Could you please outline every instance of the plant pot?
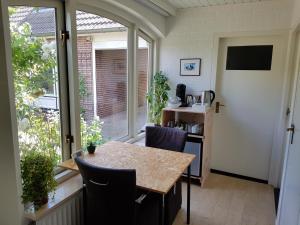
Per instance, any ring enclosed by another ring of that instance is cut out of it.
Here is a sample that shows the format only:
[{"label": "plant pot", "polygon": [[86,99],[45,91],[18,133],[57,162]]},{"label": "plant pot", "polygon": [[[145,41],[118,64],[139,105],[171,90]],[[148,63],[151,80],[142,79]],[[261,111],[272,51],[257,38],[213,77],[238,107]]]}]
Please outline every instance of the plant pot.
[{"label": "plant pot", "polygon": [[41,197],[38,199],[34,201],[34,205],[35,209],[38,209],[45,204],[48,203],[48,195]]},{"label": "plant pot", "polygon": [[96,150],[96,146],[94,145],[89,145],[87,148],[88,153],[90,154],[94,154],[95,150]]}]

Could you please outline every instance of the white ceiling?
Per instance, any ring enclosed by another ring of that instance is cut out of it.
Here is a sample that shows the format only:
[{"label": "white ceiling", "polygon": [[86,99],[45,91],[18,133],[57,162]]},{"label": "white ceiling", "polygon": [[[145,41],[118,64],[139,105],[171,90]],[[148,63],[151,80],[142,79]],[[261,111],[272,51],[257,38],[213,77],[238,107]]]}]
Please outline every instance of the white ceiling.
[{"label": "white ceiling", "polygon": [[168,1],[173,7],[178,8],[184,8],[199,7],[203,7],[219,5],[236,4],[254,2],[267,1],[271,1],[269,0],[165,0]]}]

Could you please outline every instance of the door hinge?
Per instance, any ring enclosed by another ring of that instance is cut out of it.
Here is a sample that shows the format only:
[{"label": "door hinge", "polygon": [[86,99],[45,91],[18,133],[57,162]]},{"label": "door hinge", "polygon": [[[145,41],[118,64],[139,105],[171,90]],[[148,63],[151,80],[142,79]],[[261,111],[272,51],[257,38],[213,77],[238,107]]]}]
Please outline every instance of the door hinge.
[{"label": "door hinge", "polygon": [[70,135],[66,135],[65,138],[65,142],[69,144],[72,143],[74,143],[74,136]]},{"label": "door hinge", "polygon": [[62,41],[62,45],[65,45],[66,41],[69,40],[70,36],[69,32],[70,31],[62,30],[60,32],[60,38]]}]

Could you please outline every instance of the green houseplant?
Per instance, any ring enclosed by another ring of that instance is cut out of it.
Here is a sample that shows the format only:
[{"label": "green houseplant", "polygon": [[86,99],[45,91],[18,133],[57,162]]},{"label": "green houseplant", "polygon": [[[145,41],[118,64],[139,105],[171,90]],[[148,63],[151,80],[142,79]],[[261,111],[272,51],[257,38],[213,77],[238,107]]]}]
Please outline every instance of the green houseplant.
[{"label": "green houseplant", "polygon": [[22,198],[24,203],[33,202],[36,209],[37,209],[44,204],[48,203],[48,193],[54,191],[57,185],[57,183],[54,177],[54,169],[56,164],[56,160],[50,155],[44,152],[36,151],[27,151],[22,155],[21,160],[21,171],[23,191]]},{"label": "green houseplant", "polygon": [[82,145],[85,146],[89,153],[92,154],[94,153],[97,145],[101,145],[103,143],[102,132],[102,126],[103,124],[98,117],[95,117],[88,125],[82,118],[81,125],[81,135]]},{"label": "green houseplant", "polygon": [[149,121],[155,123],[156,125],[160,125],[161,123],[162,109],[167,106],[166,105],[168,100],[168,92],[170,89],[170,87],[168,83],[168,79],[165,74],[161,71],[159,72],[158,72],[154,75],[153,82],[150,88],[150,91],[148,92],[146,97],[149,105],[149,112],[148,117],[149,115]]}]

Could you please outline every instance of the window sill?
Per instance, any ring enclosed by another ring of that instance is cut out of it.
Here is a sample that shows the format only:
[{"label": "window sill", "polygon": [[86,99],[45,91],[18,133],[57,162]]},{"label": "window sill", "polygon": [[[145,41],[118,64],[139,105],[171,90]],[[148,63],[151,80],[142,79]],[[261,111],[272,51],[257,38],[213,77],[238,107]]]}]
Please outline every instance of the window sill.
[{"label": "window sill", "polygon": [[[49,199],[48,203],[41,207],[40,209],[36,210],[34,209],[33,205],[26,206],[24,214],[25,218],[29,219],[33,221],[37,221],[41,218],[52,212],[54,210],[61,205],[71,198],[82,190],[83,184],[82,178],[80,174],[74,176],[59,184],[55,192],[54,198],[51,198],[52,194],[49,195]],[[64,178],[66,177],[65,175]]]}]

